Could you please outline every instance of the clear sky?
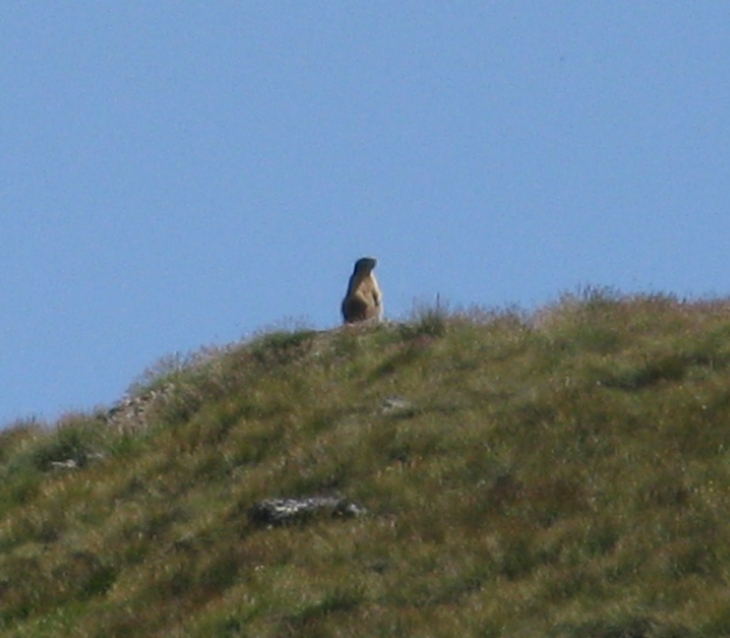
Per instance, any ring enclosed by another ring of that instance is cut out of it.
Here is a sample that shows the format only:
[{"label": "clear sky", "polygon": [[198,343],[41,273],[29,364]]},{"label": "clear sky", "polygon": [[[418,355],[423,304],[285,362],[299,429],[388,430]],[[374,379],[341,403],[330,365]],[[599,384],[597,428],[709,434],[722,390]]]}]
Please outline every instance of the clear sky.
[{"label": "clear sky", "polygon": [[375,255],[388,318],[404,318],[416,302],[448,301],[450,305],[535,308],[583,285],[610,286],[625,292],[663,292],[691,298],[730,295],[730,1],[544,1],[329,0],[53,2],[4,2],[0,30],[0,424],[33,416],[44,419],[115,402],[144,370],[164,356],[228,342],[294,319],[321,330],[339,325],[339,303],[356,257]]}]

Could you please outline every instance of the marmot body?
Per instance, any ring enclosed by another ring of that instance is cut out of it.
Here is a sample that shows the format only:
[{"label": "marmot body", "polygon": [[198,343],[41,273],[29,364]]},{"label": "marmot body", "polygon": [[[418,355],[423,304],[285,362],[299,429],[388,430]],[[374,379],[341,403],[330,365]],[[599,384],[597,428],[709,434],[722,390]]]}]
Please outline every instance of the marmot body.
[{"label": "marmot body", "polygon": [[341,306],[342,315],[345,323],[352,323],[370,320],[380,320],[382,316],[382,294],[372,271],[378,262],[373,258],[365,257],[358,260],[355,264],[354,271],[350,279],[346,295]]}]

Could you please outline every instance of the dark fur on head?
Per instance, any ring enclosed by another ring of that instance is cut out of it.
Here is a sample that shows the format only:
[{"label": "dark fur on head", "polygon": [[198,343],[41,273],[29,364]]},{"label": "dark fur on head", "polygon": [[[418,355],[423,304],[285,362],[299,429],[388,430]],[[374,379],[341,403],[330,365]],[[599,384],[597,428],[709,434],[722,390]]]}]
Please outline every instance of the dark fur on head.
[{"label": "dark fur on head", "polygon": [[377,264],[377,260],[375,258],[367,257],[363,257],[358,260],[355,264],[353,274],[363,273],[366,274],[372,271]]}]

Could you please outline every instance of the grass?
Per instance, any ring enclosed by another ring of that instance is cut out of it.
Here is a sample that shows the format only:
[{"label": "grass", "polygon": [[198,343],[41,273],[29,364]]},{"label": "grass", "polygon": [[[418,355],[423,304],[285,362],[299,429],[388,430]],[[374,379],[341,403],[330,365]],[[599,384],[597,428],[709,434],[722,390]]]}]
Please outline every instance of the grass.
[{"label": "grass", "polygon": [[[329,331],[275,330],[233,347],[162,365],[134,386],[136,396],[163,390],[166,398],[149,404],[142,428],[114,427],[101,413],[70,415],[57,424],[17,423],[0,433],[0,633],[10,638],[125,636],[205,637],[436,636],[511,636],[568,638],[715,637],[730,635],[730,429],[730,302],[723,300],[684,302],[665,296],[624,297],[612,291],[587,290],[528,316],[514,311],[454,313],[423,307],[406,323]],[[253,526],[246,513],[258,499],[337,494],[367,506],[368,516],[268,529]]]}]

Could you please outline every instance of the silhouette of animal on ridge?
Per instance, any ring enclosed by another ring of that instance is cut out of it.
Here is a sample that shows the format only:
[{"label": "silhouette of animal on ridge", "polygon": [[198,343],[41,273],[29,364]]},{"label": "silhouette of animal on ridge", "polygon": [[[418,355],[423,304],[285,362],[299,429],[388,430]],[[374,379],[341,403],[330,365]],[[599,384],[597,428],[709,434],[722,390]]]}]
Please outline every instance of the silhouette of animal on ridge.
[{"label": "silhouette of animal on ridge", "polygon": [[369,320],[378,321],[382,318],[383,311],[382,294],[372,271],[378,263],[376,259],[369,257],[364,257],[356,261],[353,273],[350,277],[346,295],[340,307],[345,325]]}]

